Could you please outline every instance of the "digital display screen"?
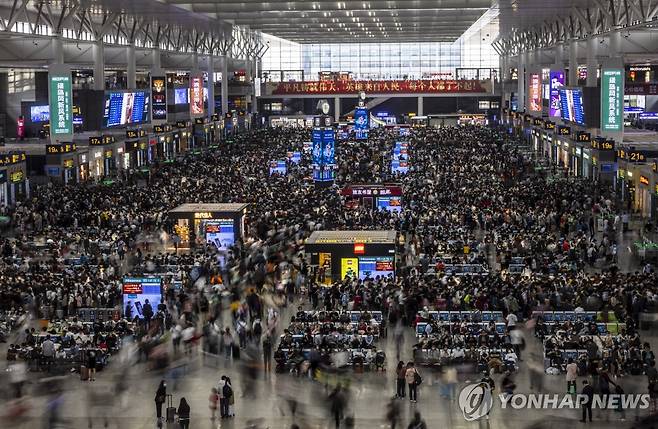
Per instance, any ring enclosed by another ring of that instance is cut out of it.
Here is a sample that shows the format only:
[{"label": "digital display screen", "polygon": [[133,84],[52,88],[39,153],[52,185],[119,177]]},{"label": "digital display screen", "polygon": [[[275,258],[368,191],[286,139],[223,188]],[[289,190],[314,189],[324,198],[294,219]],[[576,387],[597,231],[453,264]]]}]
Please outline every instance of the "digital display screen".
[{"label": "digital display screen", "polygon": [[177,106],[178,105],[188,104],[188,88],[176,88],[174,91],[174,102]]},{"label": "digital display screen", "polygon": [[528,98],[529,105],[528,107],[530,111],[537,112],[541,112],[542,108],[541,87],[541,77],[538,73],[534,73],[529,75],[530,84]]},{"label": "digital display screen", "polygon": [[324,182],[325,181],[334,181],[334,172],[333,168],[325,166],[314,166],[313,171],[313,177],[314,181]]},{"label": "digital display screen", "polygon": [[401,127],[399,130],[399,135],[402,136],[408,136],[412,133],[411,132],[410,128],[406,127]]},{"label": "digital display screen", "polygon": [[206,242],[214,244],[218,250],[226,250],[235,244],[235,228],[233,219],[215,219],[213,220],[208,220],[204,222],[204,229],[206,237]]},{"label": "digital display screen", "polygon": [[584,110],[582,102],[582,90],[578,88],[572,89],[560,89],[559,91],[561,111],[561,118],[566,121],[572,122],[581,125],[585,125],[584,114]]},{"label": "digital display screen", "polygon": [[395,196],[389,197],[377,197],[377,208],[380,210],[387,210],[393,212],[401,212],[402,210],[401,201],[401,197]]},{"label": "digital display screen", "polygon": [[132,320],[136,317],[140,319],[144,319],[144,308],[147,299],[152,308],[153,317],[156,314],[158,305],[162,298],[162,285],[161,278],[157,277],[124,277],[122,287],[123,295],[123,313],[125,318]]},{"label": "digital display screen", "polygon": [[285,175],[287,171],[286,161],[282,160],[278,160],[276,161],[272,161],[271,160],[269,169],[270,175],[278,174],[281,175]]},{"label": "digital display screen", "polygon": [[149,96],[147,92],[143,91],[135,92],[111,92],[105,94],[105,101],[103,125],[107,128],[132,124],[137,124],[144,123],[149,121]]},{"label": "digital display screen", "polygon": [[322,137],[322,162],[325,164],[335,164],[335,138],[333,129],[324,129]]},{"label": "digital display screen", "polygon": [[363,280],[364,279],[369,278],[373,279],[377,277],[385,277],[394,275],[394,261],[392,256],[382,256],[380,257],[359,257],[359,279]]},{"label": "digital display screen", "polygon": [[564,85],[564,70],[551,70],[550,77],[550,104],[548,107],[548,116],[559,117],[561,108],[560,99],[560,90]]},{"label": "digital display screen", "polygon": [[288,157],[291,162],[295,164],[297,164],[301,162],[301,152],[297,151],[292,151],[294,152],[288,152]]},{"label": "digital display screen", "polygon": [[190,77],[190,94],[189,98],[190,106],[190,111],[191,115],[196,116],[204,114],[204,94],[203,79],[200,75],[195,77]]},{"label": "digital display screen", "polygon": [[32,122],[35,123],[45,122],[49,121],[49,105],[42,105],[38,106],[30,106],[30,117]]},{"label": "digital display screen", "polygon": [[391,161],[391,170],[393,174],[397,173],[401,174],[404,174],[408,173],[409,166],[408,165],[408,161],[396,160],[395,159]]},{"label": "digital display screen", "polygon": [[322,129],[313,129],[312,134],[312,163],[316,165],[321,165],[323,158],[322,154],[323,150],[322,139]]},{"label": "digital display screen", "polygon": [[308,154],[309,153],[311,152],[313,146],[312,142],[308,141],[304,142],[303,143],[303,149],[302,147],[303,152]]},{"label": "digital display screen", "polygon": [[151,78],[151,89],[153,109],[152,114],[152,120],[166,120],[167,116],[167,107],[166,90],[165,77],[161,76],[155,77],[155,76]]},{"label": "digital display screen", "polygon": [[355,138],[358,140],[363,140],[368,138],[369,120],[368,114],[368,110],[364,108],[356,108],[354,116],[354,124]]}]

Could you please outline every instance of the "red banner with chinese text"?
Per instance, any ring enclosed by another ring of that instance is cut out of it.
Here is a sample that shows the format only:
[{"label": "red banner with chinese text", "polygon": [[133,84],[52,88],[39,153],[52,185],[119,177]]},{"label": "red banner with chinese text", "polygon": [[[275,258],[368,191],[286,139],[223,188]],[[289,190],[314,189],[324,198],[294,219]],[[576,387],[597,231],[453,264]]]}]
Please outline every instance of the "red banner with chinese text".
[{"label": "red banner with chinese text", "polygon": [[343,94],[356,94],[363,91],[367,94],[426,93],[483,93],[487,91],[479,81],[473,80],[458,81],[454,80],[390,80],[386,81],[323,81],[301,82],[290,82],[278,83],[271,95],[305,95],[316,94],[320,95]]}]

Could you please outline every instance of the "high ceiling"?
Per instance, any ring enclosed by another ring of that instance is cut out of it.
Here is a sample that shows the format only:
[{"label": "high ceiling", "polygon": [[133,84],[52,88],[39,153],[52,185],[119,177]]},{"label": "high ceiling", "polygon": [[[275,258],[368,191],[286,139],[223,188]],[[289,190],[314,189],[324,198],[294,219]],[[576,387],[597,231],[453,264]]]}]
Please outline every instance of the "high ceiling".
[{"label": "high ceiling", "polygon": [[360,41],[364,42],[373,41],[443,41],[452,42],[461,36],[491,5],[492,0],[367,0],[353,1],[297,0],[293,1],[273,0],[265,2],[258,0],[163,0],[168,3],[244,26],[299,43],[330,42],[342,43]]}]

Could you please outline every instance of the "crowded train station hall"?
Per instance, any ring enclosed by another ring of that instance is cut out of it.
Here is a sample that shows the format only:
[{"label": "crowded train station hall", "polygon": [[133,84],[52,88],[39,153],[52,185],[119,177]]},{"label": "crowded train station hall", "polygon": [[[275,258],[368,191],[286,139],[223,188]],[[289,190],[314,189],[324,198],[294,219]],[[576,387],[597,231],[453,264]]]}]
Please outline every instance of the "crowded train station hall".
[{"label": "crowded train station hall", "polygon": [[445,0],[343,1],[97,0],[0,0],[0,428],[23,429],[225,429],[652,428],[658,426],[658,275],[658,54],[655,0]]}]

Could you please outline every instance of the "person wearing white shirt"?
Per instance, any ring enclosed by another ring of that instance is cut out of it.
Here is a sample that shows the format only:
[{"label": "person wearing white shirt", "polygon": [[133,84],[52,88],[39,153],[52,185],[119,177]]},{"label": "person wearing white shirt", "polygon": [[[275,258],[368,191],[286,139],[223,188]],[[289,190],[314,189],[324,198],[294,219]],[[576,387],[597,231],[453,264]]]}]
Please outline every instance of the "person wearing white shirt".
[{"label": "person wearing white shirt", "polygon": [[507,316],[506,321],[507,319],[507,324],[508,328],[515,327],[515,326],[518,321],[518,317],[513,313],[509,313]]}]

